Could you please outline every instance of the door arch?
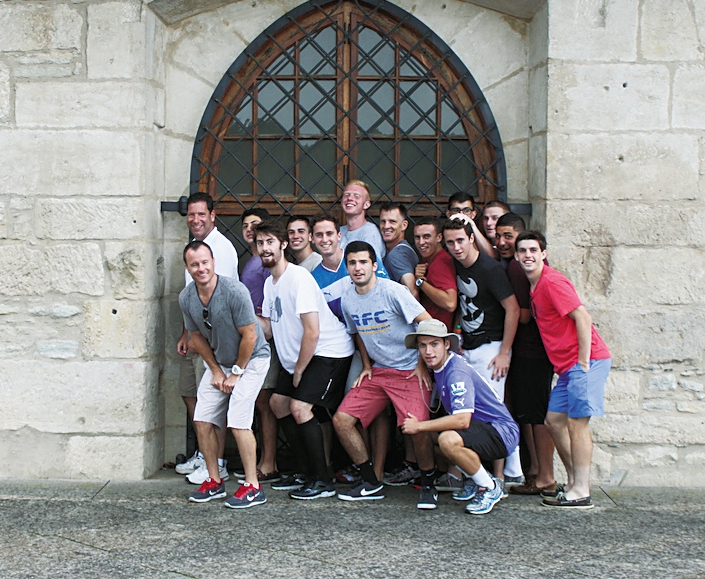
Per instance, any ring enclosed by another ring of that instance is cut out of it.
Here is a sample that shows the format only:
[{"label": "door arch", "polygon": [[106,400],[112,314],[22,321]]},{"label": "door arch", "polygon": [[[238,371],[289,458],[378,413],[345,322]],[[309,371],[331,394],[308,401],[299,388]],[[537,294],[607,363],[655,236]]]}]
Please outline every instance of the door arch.
[{"label": "door arch", "polygon": [[191,175],[191,191],[207,192],[216,200],[219,215],[235,217],[256,204],[279,213],[309,214],[336,206],[345,182],[356,177],[370,183],[374,201],[393,200],[405,202],[412,215],[436,214],[445,209],[448,196],[457,191],[470,191],[480,203],[493,199],[506,200],[506,172],[500,136],[490,108],[470,72],[443,41],[415,17],[385,0],[339,0],[331,2],[312,0],[289,12],[264,31],[235,61],[217,86],[203,116],[195,143]]}]

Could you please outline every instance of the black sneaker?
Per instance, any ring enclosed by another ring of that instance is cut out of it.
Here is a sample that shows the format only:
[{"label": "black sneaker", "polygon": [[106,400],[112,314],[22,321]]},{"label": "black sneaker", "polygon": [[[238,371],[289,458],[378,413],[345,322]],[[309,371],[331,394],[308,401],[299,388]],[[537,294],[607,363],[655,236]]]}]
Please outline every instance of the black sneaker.
[{"label": "black sneaker", "polygon": [[283,475],[279,481],[271,484],[271,489],[276,490],[288,491],[301,489],[306,481],[304,475],[295,474],[291,475]]},{"label": "black sneaker", "polygon": [[423,486],[420,491],[420,496],[419,501],[417,504],[417,509],[428,510],[432,510],[437,508],[438,491],[432,486]]},{"label": "black sneaker", "polygon": [[321,481],[309,481],[304,484],[302,488],[298,490],[294,490],[290,491],[289,496],[293,499],[306,500],[336,496],[335,488],[332,484]]},{"label": "black sneaker", "polygon": [[382,483],[373,484],[365,481],[364,480],[346,492],[342,493],[338,493],[338,499],[349,501],[370,500],[376,500],[383,499],[384,495],[382,491],[384,486]]}]

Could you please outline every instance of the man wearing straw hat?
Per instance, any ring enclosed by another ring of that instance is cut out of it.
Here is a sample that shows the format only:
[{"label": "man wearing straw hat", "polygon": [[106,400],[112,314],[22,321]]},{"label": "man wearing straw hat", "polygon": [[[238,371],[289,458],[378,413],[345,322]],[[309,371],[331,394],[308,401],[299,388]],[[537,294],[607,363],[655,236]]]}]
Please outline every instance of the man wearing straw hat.
[{"label": "man wearing straw hat", "polygon": [[417,331],[406,335],[405,344],[408,349],[418,349],[420,357],[434,373],[437,391],[447,415],[439,418],[421,421],[410,413],[403,422],[402,429],[405,434],[438,433],[438,443],[441,451],[452,463],[457,465],[472,478],[476,486],[475,494],[466,507],[466,512],[477,515],[489,513],[502,496],[502,490],[499,482],[485,470],[481,461],[492,461],[505,458],[517,447],[520,429],[494,390],[463,357],[453,352],[459,348],[459,336],[448,332],[444,323],[434,319],[419,321]]}]

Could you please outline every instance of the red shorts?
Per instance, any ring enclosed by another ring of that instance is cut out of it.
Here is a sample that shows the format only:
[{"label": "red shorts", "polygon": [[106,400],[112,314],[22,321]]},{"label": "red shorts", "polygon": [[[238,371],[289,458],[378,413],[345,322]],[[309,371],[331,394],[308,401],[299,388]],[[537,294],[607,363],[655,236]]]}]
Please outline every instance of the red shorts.
[{"label": "red shorts", "polygon": [[339,406],[338,411],[352,416],[360,420],[363,428],[367,428],[372,421],[383,411],[389,400],[393,404],[397,417],[397,425],[400,426],[409,413],[417,417],[421,422],[429,419],[429,411],[430,393],[425,386],[420,386],[417,377],[407,378],[412,372],[411,370],[401,370],[378,368],[372,368],[372,379],[365,378],[359,386],[350,390]]}]

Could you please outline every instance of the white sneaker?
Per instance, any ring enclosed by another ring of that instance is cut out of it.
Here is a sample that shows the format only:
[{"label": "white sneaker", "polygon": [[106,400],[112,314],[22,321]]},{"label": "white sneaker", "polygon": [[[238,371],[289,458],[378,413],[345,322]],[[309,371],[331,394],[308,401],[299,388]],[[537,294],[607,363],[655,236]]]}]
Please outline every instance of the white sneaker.
[{"label": "white sneaker", "polygon": [[[198,469],[186,476],[187,481],[192,484],[201,485],[210,476],[204,460],[203,464]],[[219,467],[219,475],[222,480],[229,480],[229,474],[227,470],[227,460],[225,460],[223,465]]]},{"label": "white sneaker", "polygon": [[192,457],[185,462],[180,464],[176,465],[175,470],[176,473],[182,475],[186,475],[190,474],[199,468],[200,466],[205,464],[205,458],[197,450]]}]

